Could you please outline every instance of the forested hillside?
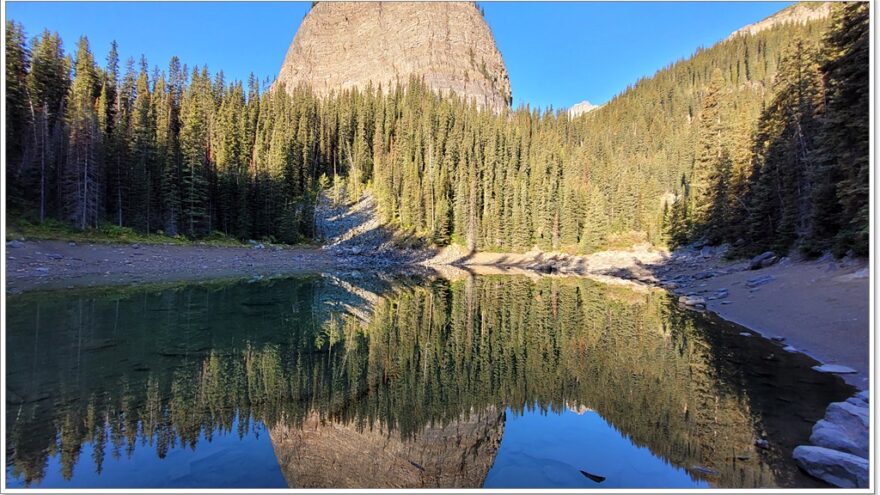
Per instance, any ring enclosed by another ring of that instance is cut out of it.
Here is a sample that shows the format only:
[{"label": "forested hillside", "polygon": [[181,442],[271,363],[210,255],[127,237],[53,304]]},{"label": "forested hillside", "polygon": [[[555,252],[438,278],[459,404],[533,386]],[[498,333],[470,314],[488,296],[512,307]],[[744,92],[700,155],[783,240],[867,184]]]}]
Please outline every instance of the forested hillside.
[{"label": "forested hillside", "polygon": [[346,91],[320,100],[304,87],[291,92],[265,90],[255,81],[230,83],[203,67],[190,70],[175,57],[164,71],[130,59],[121,71],[115,44],[105,62],[97,64],[84,37],[70,57],[56,34],[45,32],[28,42],[22,25],[7,22],[7,155],[8,211],[41,222],[48,218],[63,219],[85,229],[110,224],[172,235],[205,236],[217,231],[242,239],[263,237],[291,243],[314,235],[314,205],[320,190],[345,180],[352,199],[368,186],[375,192],[383,219],[395,228],[414,232],[437,244],[459,243],[475,249],[517,251],[533,247],[586,253],[612,245],[642,240],[677,245],[697,240],[731,243],[740,255],[768,249],[868,253],[868,41],[868,3],[835,4],[831,20],[778,26],[752,35],[736,36],[640,81],[600,108],[571,120],[566,113],[525,109],[495,114],[434,94],[418,79],[389,90]]}]

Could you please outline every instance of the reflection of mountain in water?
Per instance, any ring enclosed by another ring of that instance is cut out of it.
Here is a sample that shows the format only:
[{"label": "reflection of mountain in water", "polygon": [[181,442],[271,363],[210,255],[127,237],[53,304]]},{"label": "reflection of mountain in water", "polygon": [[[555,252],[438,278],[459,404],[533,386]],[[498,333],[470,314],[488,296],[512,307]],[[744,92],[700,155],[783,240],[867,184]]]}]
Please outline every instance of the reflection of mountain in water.
[{"label": "reflection of mountain in water", "polygon": [[492,406],[483,411],[464,414],[458,419],[443,425],[427,425],[406,439],[399,432],[387,430],[377,423],[371,428],[360,428],[350,424],[321,420],[317,414],[310,415],[300,426],[295,427],[279,424],[270,431],[276,456],[290,488],[317,488],[321,487],[362,488],[480,487],[492,465],[501,440],[504,422],[503,413]]},{"label": "reflection of mountain in water", "polygon": [[[501,413],[508,406],[515,413],[531,405],[558,412],[573,406],[593,409],[631,441],[714,485],[724,487],[812,486],[790,461],[790,449],[809,438],[810,421],[820,418],[828,402],[845,398],[849,391],[838,378],[813,372],[811,360],[782,352],[773,342],[739,336],[739,329],[707,316],[679,311],[663,294],[634,292],[581,279],[502,277],[469,277],[458,281],[407,279],[404,283],[368,278],[334,280],[318,277],[110,293],[55,296],[33,294],[8,298],[8,341],[11,352],[7,365],[7,458],[14,476],[36,483],[43,477],[49,456],[58,456],[63,474],[69,478],[85,443],[92,443],[95,468],[100,471],[104,457],[149,447],[161,457],[174,445],[198,446],[197,439],[249,424],[234,418],[250,418],[268,425],[286,479],[294,486],[369,486],[477,486],[491,463],[503,428]],[[772,448],[756,449],[754,441],[765,434]],[[456,430],[468,433],[450,444]]]}]

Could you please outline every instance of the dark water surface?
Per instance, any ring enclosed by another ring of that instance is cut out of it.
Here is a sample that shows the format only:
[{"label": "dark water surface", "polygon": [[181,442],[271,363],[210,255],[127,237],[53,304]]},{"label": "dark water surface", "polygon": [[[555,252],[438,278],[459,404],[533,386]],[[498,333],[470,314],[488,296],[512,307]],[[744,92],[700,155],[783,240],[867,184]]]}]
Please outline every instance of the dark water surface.
[{"label": "dark water surface", "polygon": [[[34,293],[7,297],[7,486],[12,487],[208,487],[649,487],[821,487],[791,462],[791,449],[804,443],[829,402],[845,399],[853,390],[837,377],[811,371],[813,361],[710,315],[680,310],[665,294],[604,285],[585,279],[472,276],[454,280],[350,274],[159,287]],[[764,438],[769,448],[755,446]]]}]

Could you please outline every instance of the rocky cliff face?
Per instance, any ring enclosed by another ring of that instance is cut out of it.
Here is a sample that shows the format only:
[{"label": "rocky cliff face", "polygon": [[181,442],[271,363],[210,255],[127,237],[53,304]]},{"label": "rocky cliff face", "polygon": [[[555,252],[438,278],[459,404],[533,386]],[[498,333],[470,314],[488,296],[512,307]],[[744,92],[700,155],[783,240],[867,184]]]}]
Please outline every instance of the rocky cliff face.
[{"label": "rocky cliff face", "polygon": [[487,474],[493,463],[503,434],[504,413],[491,407],[486,410],[464,414],[457,420],[445,425],[427,426],[411,438],[403,438],[396,432],[389,431],[376,424],[360,429],[355,425],[322,420],[315,414],[310,415],[300,427],[277,425],[269,431],[277,459],[290,488],[422,488],[435,487],[446,488],[481,487]]},{"label": "rocky cliff face", "polygon": [[510,84],[507,72],[490,30],[477,7],[473,3],[455,2],[331,2],[315,4],[303,21],[286,55],[277,81],[291,91],[300,84],[309,85],[318,95],[326,95],[335,90],[354,87],[363,88],[372,82],[374,87],[380,85],[386,90],[397,82],[406,83],[412,75],[423,77],[428,86],[442,94],[453,92],[497,112],[509,107],[512,100]]},{"label": "rocky cliff face", "polygon": [[756,23],[750,24],[732,33],[728,39],[741,35],[752,35],[779,25],[786,24],[804,24],[830,16],[831,10],[831,2],[801,2],[786,8]]}]

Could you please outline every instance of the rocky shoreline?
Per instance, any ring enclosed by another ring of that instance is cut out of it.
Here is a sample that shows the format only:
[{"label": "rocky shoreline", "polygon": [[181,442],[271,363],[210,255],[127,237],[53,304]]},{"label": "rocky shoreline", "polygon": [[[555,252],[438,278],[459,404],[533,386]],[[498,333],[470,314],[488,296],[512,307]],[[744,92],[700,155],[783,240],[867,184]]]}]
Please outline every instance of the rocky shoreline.
[{"label": "rocky shoreline", "polygon": [[835,402],[828,406],[825,417],[814,425],[810,439],[811,445],[796,446],[793,457],[801,469],[813,476],[840,488],[869,488],[870,412],[868,391],[862,391],[843,402]]}]

